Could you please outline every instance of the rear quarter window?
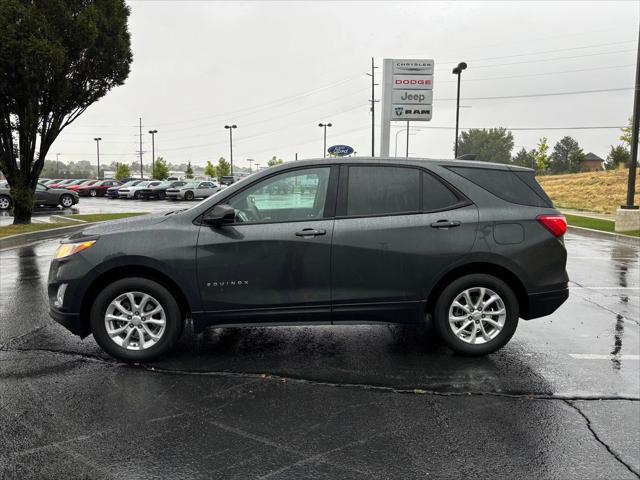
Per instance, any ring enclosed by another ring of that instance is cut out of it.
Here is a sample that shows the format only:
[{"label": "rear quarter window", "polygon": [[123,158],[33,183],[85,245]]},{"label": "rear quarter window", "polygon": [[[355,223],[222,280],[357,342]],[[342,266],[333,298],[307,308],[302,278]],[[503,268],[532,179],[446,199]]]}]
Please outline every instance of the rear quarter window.
[{"label": "rear quarter window", "polygon": [[522,205],[542,207],[553,207],[552,202],[536,181],[533,172],[528,172],[524,171],[516,172],[509,170],[481,168],[482,167],[447,167],[452,171],[456,173],[494,195],[508,202]]}]

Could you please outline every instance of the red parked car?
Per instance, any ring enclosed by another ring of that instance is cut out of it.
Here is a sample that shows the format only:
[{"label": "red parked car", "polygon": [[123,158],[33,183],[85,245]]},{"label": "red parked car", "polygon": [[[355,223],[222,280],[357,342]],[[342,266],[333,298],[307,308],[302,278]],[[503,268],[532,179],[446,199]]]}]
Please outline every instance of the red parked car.
[{"label": "red parked car", "polygon": [[70,190],[75,191],[77,192],[79,189],[83,187],[92,185],[100,181],[98,180],[83,180],[82,182],[65,187],[66,188]]},{"label": "red parked car", "polygon": [[67,189],[72,186],[81,184],[83,182],[87,180],[88,179],[66,179],[56,183],[52,183],[47,185],[48,188],[63,188]]},{"label": "red parked car", "polygon": [[121,185],[120,181],[109,179],[98,181],[90,185],[81,186],[77,191],[80,196],[92,196],[90,197],[104,196],[107,190],[112,187],[116,187]]}]

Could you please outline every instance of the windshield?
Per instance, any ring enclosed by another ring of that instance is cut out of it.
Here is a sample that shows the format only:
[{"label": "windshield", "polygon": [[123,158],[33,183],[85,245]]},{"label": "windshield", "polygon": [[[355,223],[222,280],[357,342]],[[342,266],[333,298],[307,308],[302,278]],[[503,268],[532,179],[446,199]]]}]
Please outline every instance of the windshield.
[{"label": "windshield", "polygon": [[197,188],[199,186],[199,182],[188,182],[190,183],[186,183],[182,188]]},{"label": "windshield", "polygon": [[150,182],[146,181],[142,181],[144,182],[141,182],[137,184],[135,185],[139,187],[144,187],[148,186]]}]

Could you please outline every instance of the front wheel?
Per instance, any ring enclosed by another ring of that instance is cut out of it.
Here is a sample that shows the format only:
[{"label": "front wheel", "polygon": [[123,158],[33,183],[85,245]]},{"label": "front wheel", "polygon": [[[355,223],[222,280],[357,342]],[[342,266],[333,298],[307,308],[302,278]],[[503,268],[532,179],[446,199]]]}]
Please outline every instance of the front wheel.
[{"label": "front wheel", "polygon": [[93,190],[90,190],[90,196],[92,197],[96,197],[97,195],[97,191],[95,189],[91,189]]},{"label": "front wheel", "polygon": [[517,298],[509,286],[497,277],[484,274],[470,274],[457,279],[445,288],[437,301],[434,314],[434,323],[439,335],[449,347],[459,354],[467,356],[479,356],[495,352],[507,343],[515,332],[518,323],[519,309]]},{"label": "front wheel", "polygon": [[133,277],[116,281],[101,291],[93,303],[90,316],[91,330],[96,341],[109,355],[126,362],[145,362],[155,359],[171,350],[178,339],[182,330],[182,320],[180,310],[174,297],[165,287],[152,280],[144,278]]},{"label": "front wheel", "polygon": [[194,193],[190,191],[186,191],[184,195],[184,199],[188,201],[192,201],[194,198]]},{"label": "front wheel", "polygon": [[66,208],[70,208],[74,204],[72,195],[65,194],[60,197],[60,201],[59,202],[62,207]]}]

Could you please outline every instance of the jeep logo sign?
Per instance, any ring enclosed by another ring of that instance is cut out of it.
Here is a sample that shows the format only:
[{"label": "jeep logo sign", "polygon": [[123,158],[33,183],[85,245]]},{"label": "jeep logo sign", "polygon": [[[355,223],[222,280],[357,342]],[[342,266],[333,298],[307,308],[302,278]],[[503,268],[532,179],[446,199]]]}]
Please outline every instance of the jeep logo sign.
[{"label": "jeep logo sign", "polygon": [[432,105],[433,97],[433,90],[392,90],[392,102],[395,104],[428,105]]}]

